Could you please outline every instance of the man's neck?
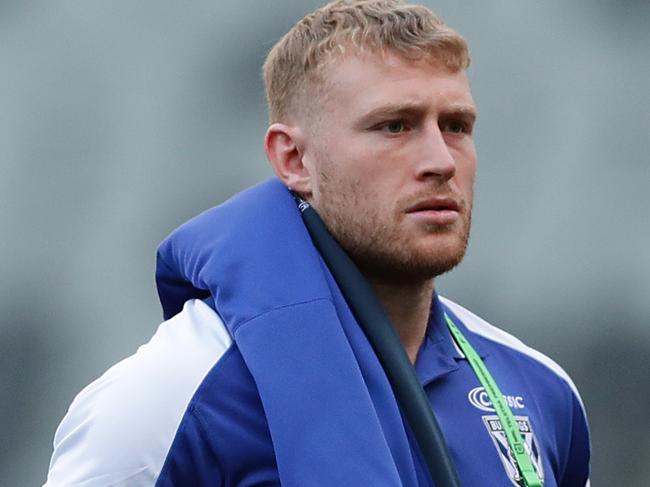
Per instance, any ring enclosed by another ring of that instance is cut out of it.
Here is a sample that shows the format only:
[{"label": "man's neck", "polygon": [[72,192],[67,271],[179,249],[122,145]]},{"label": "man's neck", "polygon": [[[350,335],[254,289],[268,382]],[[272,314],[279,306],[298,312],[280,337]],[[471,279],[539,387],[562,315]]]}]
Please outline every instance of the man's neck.
[{"label": "man's neck", "polygon": [[370,283],[393,323],[410,360],[414,364],[420,347],[424,339],[429,318],[434,286],[434,279],[412,283],[394,283],[370,279]]}]

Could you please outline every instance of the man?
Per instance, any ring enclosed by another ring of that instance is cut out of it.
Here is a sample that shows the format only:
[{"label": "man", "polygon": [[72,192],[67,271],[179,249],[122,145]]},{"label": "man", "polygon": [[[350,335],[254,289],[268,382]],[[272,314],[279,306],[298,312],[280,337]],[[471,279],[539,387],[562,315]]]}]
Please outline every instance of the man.
[{"label": "man", "polygon": [[[47,485],[392,486],[433,486],[425,461],[382,368],[334,280],[309,238],[290,191],[309,202],[367,279],[391,319],[441,427],[463,486],[534,485],[522,480],[527,463],[531,477],[547,486],[583,486],[589,484],[589,438],[584,408],[572,382],[555,363],[435,292],[433,280],[461,262],[469,236],[476,157],[472,135],[476,112],[466,73],[470,58],[465,41],[424,7],[407,5],[395,0],[333,2],[302,19],[272,49],[263,68],[271,121],[264,147],[278,178],[250,189],[183,225],[160,246],[157,274],[158,288],[166,319],[150,342],[84,389],[75,399],[57,431]],[[488,396],[490,387],[474,369],[473,351],[484,363],[504,395]],[[510,412],[523,453],[509,442],[502,402]]]}]

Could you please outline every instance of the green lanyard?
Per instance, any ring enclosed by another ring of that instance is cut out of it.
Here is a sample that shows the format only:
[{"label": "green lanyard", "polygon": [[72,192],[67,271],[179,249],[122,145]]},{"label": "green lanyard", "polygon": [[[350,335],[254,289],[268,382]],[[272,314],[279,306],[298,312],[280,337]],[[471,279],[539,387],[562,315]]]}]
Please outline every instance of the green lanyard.
[{"label": "green lanyard", "polygon": [[526,487],[542,487],[542,484],[531,462],[530,456],[526,452],[524,441],[511,411],[507,405],[500,390],[482,360],[446,312],[444,316],[450,331],[469,362],[477,377],[487,393],[495,409],[502,425],[510,448],[513,454],[520,474]]}]

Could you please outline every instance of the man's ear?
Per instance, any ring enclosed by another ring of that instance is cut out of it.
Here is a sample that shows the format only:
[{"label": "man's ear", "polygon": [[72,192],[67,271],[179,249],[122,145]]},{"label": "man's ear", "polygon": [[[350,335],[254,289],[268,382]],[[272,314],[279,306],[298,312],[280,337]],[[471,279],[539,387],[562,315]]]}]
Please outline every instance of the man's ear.
[{"label": "man's ear", "polygon": [[277,176],[290,189],[302,195],[311,195],[311,181],[309,169],[303,163],[304,139],[300,128],[279,123],[274,123],[268,129],[265,136],[265,152]]}]

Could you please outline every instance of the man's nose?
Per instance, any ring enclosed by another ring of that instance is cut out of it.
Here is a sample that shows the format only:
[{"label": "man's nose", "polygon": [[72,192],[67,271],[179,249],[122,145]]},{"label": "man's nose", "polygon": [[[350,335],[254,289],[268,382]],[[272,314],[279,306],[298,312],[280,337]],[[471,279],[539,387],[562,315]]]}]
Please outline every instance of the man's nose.
[{"label": "man's nose", "polygon": [[415,174],[417,179],[423,179],[436,178],[444,180],[450,179],[454,176],[456,169],[456,164],[445,139],[440,127],[436,124],[427,125],[421,134],[420,149],[416,163]]}]

